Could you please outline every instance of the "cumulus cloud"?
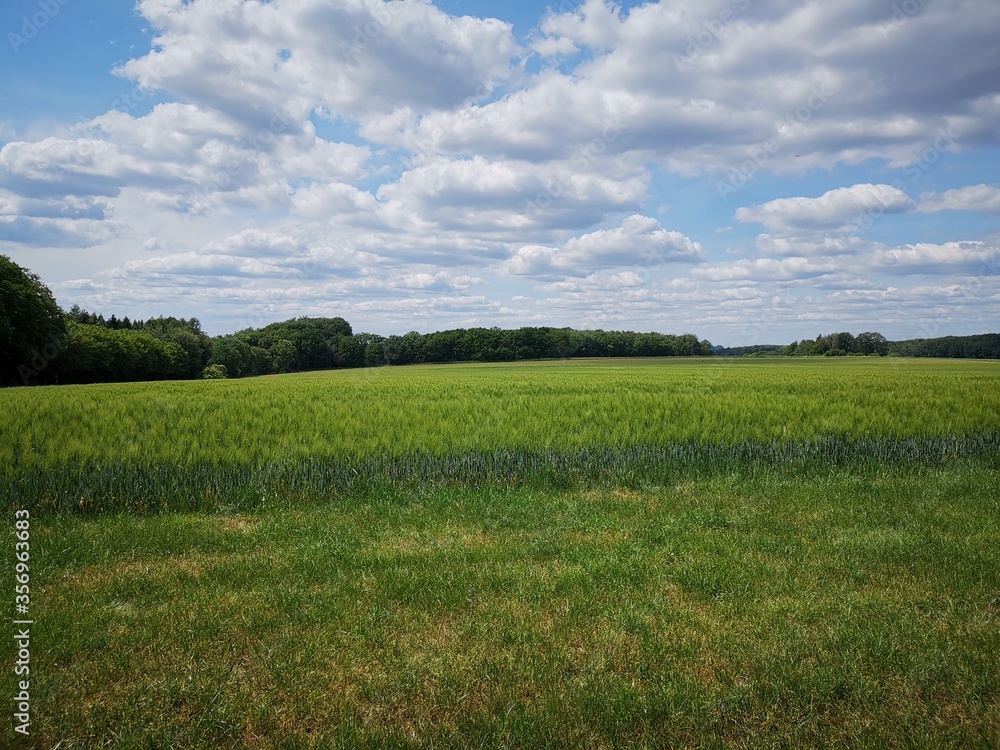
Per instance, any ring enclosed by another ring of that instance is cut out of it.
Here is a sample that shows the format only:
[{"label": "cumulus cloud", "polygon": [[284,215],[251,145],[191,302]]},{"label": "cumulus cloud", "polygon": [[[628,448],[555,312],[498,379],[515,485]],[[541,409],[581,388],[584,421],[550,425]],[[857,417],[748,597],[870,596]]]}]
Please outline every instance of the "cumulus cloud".
[{"label": "cumulus cloud", "polygon": [[608,2],[589,0],[571,12],[552,15],[542,22],[542,55],[577,47],[590,52],[571,72],[544,69],[519,91],[482,107],[445,110],[400,125],[412,131],[411,140],[448,153],[476,152],[505,157],[541,159],[547,152],[565,155],[577,145],[601,136],[610,125],[619,131],[614,139],[604,137],[604,148],[615,153],[646,151],[678,173],[727,173],[750,162],[755,170],[794,173],[810,166],[828,167],[882,158],[895,166],[917,163],[929,148],[958,148],[967,140],[996,143],[1000,115],[991,71],[1000,67],[1000,55],[987,30],[1000,24],[1000,8],[958,1],[923,5],[921,12],[895,24],[892,10],[858,0],[796,7],[772,2],[682,2],[643,4],[623,14]]},{"label": "cumulus cloud", "polygon": [[957,211],[974,211],[989,215],[1000,215],[1000,186],[994,185],[982,184],[944,191],[944,193],[928,192],[921,195],[918,210],[924,213],[930,213],[948,210]]},{"label": "cumulus cloud", "polygon": [[744,223],[760,223],[771,231],[785,233],[806,229],[826,229],[843,230],[855,227],[866,217],[903,213],[913,209],[916,205],[902,190],[889,185],[874,185],[869,183],[834,189],[817,198],[798,197],[777,199],[761,205],[741,208],[736,211],[734,219]]},{"label": "cumulus cloud", "polygon": [[964,241],[939,244],[919,243],[879,250],[873,256],[874,263],[884,272],[896,274],[945,273],[966,274],[984,276],[1000,276],[1000,248],[977,241]]},{"label": "cumulus cloud", "polygon": [[533,41],[531,45],[533,50],[544,57],[569,56],[576,54],[579,50],[571,40],[565,37],[549,37],[538,39]]},{"label": "cumulus cloud", "polygon": [[810,279],[838,272],[839,268],[836,263],[826,257],[817,259],[797,257],[779,259],[767,258],[749,259],[705,265],[691,269],[691,276],[696,279],[714,282],[756,281],[780,281]]},{"label": "cumulus cloud", "polygon": [[645,175],[622,179],[596,171],[572,171],[567,164],[556,162],[540,167],[525,161],[499,161],[477,156],[471,159],[439,159],[408,171],[395,183],[383,185],[376,193],[386,213],[394,217],[395,225],[428,231],[458,230],[516,238],[548,229],[589,225],[611,212],[637,209],[646,192],[647,180]]},{"label": "cumulus cloud", "polygon": [[70,219],[42,218],[26,216],[0,216],[0,240],[32,247],[73,248],[84,248],[93,247],[121,235],[123,231],[122,224],[86,219]]},{"label": "cumulus cloud", "polygon": [[236,120],[258,126],[279,113],[300,124],[313,111],[357,117],[407,106],[419,111],[451,107],[471,97],[483,97],[510,74],[518,49],[510,25],[495,19],[450,16],[429,3],[358,0],[333,4],[319,0],[301,0],[269,3],[226,0],[209,3],[188,3],[183,0],[141,0],[136,8],[157,30],[151,53],[123,64],[119,72],[148,88],[165,90],[182,99],[226,114]]},{"label": "cumulus cloud", "polygon": [[820,231],[791,233],[782,235],[766,233],[759,234],[755,244],[757,249],[762,255],[775,256],[823,257],[855,255],[873,249],[874,243],[852,232],[861,227],[861,225],[853,225],[840,232],[824,232]]},{"label": "cumulus cloud", "polygon": [[600,230],[571,239],[559,248],[531,245],[521,246],[500,267],[501,272],[515,276],[585,276],[596,270],[628,266],[633,266],[645,269],[667,263],[696,263],[704,256],[701,246],[679,232],[665,230],[656,219],[640,215],[632,215],[624,220],[620,226],[610,229]]}]

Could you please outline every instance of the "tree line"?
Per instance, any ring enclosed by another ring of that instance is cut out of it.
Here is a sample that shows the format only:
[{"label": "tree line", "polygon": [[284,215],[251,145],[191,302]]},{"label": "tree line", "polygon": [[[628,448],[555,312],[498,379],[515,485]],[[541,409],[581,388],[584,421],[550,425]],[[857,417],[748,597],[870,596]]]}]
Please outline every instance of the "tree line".
[{"label": "tree line", "polygon": [[874,355],[885,356],[889,354],[889,343],[884,335],[877,332],[864,332],[855,336],[849,332],[840,332],[829,334],[821,334],[813,341],[808,340],[796,341],[783,348],[782,353],[791,356],[841,356],[856,355],[867,356]]},{"label": "tree line", "polygon": [[144,321],[92,313],[75,306],[63,312],[39,277],[0,254],[0,385],[118,382],[143,380],[242,377],[334,368],[457,362],[494,362],[552,358],[704,356],[712,354],[711,344],[691,334],[680,335],[542,327],[456,329],[424,334],[413,331],[401,336],[354,332],[345,318],[297,318],[214,338],[207,335],[196,318],[156,317]]},{"label": "tree line", "polygon": [[917,339],[890,341],[879,332],[864,332],[855,336],[848,331],[828,334],[822,334],[813,339],[805,339],[786,345],[758,345],[738,347],[713,347],[715,356],[750,357],[812,356],[883,356],[1000,359],[1000,334],[995,333],[964,336],[951,336],[927,339]]},{"label": "tree line", "polygon": [[911,357],[971,358],[980,359],[1000,359],[1000,334],[992,333],[968,336],[950,336],[927,339],[914,339],[889,343],[889,351],[891,355]]},{"label": "tree line", "polygon": [[331,368],[461,362],[491,362],[582,357],[651,357],[711,355],[711,344],[691,334],[677,335],[626,331],[576,330],[570,328],[526,327],[515,329],[485,328],[456,329],[424,334],[412,331],[403,335],[382,336],[370,333],[353,334],[350,324],[342,318],[299,318],[215,338],[208,376],[239,377]]},{"label": "tree line", "polygon": [[1000,334],[890,342],[878,332],[824,334],[783,346],[715,347],[691,334],[682,335],[544,327],[455,329],[424,334],[414,331],[401,335],[355,334],[346,319],[302,317],[212,338],[207,335],[196,318],[156,317],[144,321],[92,313],[74,306],[67,312],[58,307],[49,289],[35,275],[0,254],[0,385],[117,382],[144,380],[242,377],[334,368],[457,362],[490,362],[587,357],[782,356],[882,356],[1000,358]]}]

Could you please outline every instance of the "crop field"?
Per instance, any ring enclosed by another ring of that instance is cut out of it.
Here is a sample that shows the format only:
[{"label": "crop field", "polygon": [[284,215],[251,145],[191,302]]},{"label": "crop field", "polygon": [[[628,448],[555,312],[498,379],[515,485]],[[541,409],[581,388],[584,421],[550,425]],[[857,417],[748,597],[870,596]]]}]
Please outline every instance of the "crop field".
[{"label": "crop field", "polygon": [[0,490],[26,507],[97,512],[116,510],[251,508],[405,483],[441,485],[521,484],[566,486],[584,483],[660,483],[676,473],[794,464],[824,470],[832,463],[891,464],[997,453],[1000,446],[1000,364],[994,362],[856,359],[844,361],[608,361],[434,366],[338,371],[243,380],[129,384],[0,390]]},{"label": "crop field", "polygon": [[[1000,362],[846,358],[839,360],[580,361],[383,368],[226,380],[0,390],[0,486],[13,550],[15,510],[30,510],[31,736],[25,747],[320,748],[998,747],[1000,738]],[[18,691],[12,668],[0,680],[5,696]],[[6,553],[2,573],[12,580],[13,554]]]}]

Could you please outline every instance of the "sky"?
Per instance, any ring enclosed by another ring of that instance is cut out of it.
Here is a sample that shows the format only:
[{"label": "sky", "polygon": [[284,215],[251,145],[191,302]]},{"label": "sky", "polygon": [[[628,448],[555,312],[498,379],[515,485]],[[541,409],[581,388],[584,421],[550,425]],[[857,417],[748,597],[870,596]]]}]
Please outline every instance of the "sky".
[{"label": "sky", "polygon": [[879,331],[891,339],[1000,332],[1000,4],[989,0],[664,0],[658,3],[366,0],[11,0],[0,11],[0,252],[39,275],[62,306],[143,319],[160,315],[198,318],[213,336],[303,315],[345,317],[356,330],[386,335],[477,326],[509,328],[536,325],[689,333],[726,346],[783,343],[837,331]]}]

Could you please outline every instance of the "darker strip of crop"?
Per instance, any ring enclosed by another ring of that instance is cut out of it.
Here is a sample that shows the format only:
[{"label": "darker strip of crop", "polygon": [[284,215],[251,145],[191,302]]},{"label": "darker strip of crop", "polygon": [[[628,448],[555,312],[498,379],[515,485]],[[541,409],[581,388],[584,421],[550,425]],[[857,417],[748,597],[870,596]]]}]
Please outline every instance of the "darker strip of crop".
[{"label": "darker strip of crop", "polygon": [[71,464],[43,471],[9,466],[0,476],[0,495],[8,499],[9,506],[47,512],[91,514],[130,512],[249,510],[284,503],[314,502],[345,495],[366,495],[384,490],[493,486],[555,488],[617,485],[638,487],[661,484],[686,477],[711,476],[732,472],[818,474],[844,468],[886,470],[895,468],[948,466],[970,459],[1000,469],[1000,432],[974,435],[899,439],[850,439],[833,436],[805,442],[741,442],[733,444],[698,442],[644,445],[587,447],[571,451],[539,451],[508,449],[448,456],[416,453],[400,457],[371,457],[355,459],[320,458],[281,460],[261,465],[196,461],[180,465],[122,462]]}]

